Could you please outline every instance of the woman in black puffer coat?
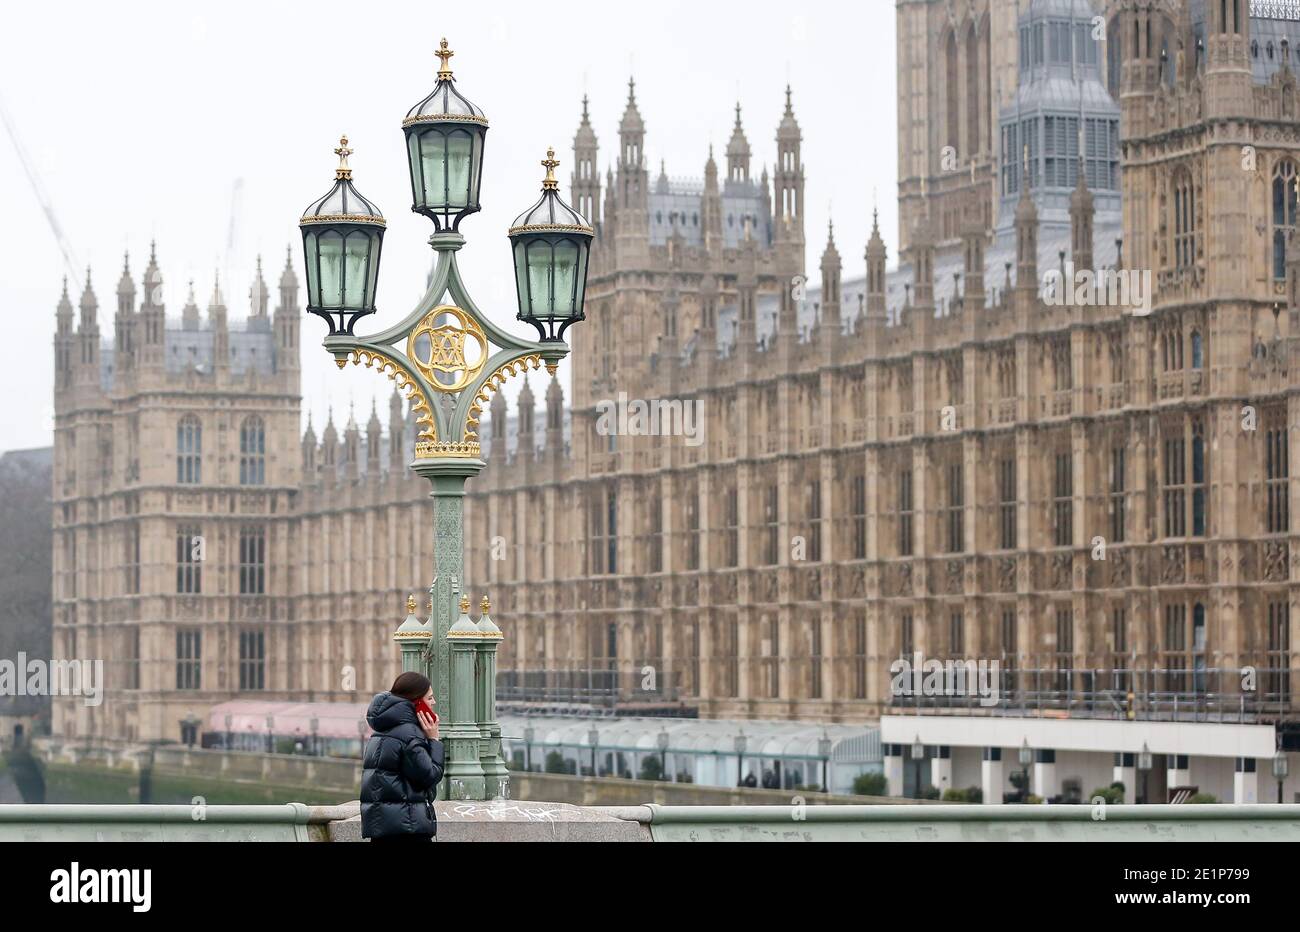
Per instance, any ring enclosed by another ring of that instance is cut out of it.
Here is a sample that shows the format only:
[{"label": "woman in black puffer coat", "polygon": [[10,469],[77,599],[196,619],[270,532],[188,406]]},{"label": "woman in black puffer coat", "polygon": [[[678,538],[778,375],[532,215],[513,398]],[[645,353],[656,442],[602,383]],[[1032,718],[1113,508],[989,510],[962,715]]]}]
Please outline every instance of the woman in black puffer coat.
[{"label": "woman in black puffer coat", "polygon": [[[373,732],[366,745],[363,762],[363,777],[360,791],[362,836],[373,841],[432,841],[437,829],[433,803],[444,768],[444,748],[440,741],[436,715],[425,713],[434,701],[430,681],[421,674],[409,671],[398,676],[390,691],[375,695],[366,715]],[[417,702],[430,704],[417,710]]]}]

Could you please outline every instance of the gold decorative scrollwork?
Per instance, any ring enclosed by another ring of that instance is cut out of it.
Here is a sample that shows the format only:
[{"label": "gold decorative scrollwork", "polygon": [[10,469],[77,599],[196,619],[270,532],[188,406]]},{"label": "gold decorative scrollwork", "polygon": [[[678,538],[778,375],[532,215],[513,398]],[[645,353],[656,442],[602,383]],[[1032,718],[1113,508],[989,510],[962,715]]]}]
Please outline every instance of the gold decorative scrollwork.
[{"label": "gold decorative scrollwork", "polygon": [[[353,364],[377,371],[395,381],[399,391],[405,392],[405,397],[411,404],[411,411],[416,414],[417,431],[417,441],[437,441],[436,430],[428,402],[418,383],[402,364],[387,356],[367,349],[355,349],[350,352],[350,360]],[[345,368],[349,358],[336,358],[336,363],[340,369]]]},{"label": "gold decorative scrollwork", "polygon": [[[485,365],[489,355],[489,343],[480,325],[463,310],[453,305],[442,305],[429,311],[411,332],[407,340],[406,355],[420,371],[434,390],[445,393],[459,392],[473,382]],[[477,344],[471,355],[469,343]],[[452,376],[452,381],[446,381],[445,376]]]},{"label": "gold decorative scrollwork", "polygon": [[464,442],[476,442],[480,439],[474,429],[480,424],[478,416],[482,411],[482,407],[490,402],[489,393],[497,391],[508,377],[528,368],[539,369],[542,365],[542,358],[537,354],[531,354],[505,363],[487,377],[469,408],[464,433]]}]

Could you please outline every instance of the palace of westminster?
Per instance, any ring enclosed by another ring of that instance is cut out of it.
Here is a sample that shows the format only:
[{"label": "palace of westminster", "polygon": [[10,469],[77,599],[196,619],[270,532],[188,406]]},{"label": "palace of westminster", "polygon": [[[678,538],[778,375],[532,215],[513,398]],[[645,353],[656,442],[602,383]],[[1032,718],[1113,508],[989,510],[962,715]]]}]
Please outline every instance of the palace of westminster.
[{"label": "palace of westminster", "polygon": [[[776,102],[775,161],[757,173],[739,105],[722,160],[709,149],[701,181],[673,178],[646,165],[647,128],[631,82],[614,153],[603,170],[586,103],[573,145],[571,202],[595,227],[585,324],[575,329],[569,398],[553,379],[540,406],[526,383],[512,401],[495,394],[484,438],[489,468],[469,484],[465,589],[490,596],[505,638],[498,686],[502,703],[551,709],[572,705],[709,717],[870,722],[891,706],[889,663],[899,656],[1002,659],[1012,702],[1029,684],[1047,696],[1119,687],[1144,670],[1172,697],[1241,692],[1241,667],[1261,670],[1260,697],[1294,716],[1300,665],[1300,547],[1289,553],[1297,479],[1288,474],[1300,401],[1288,364],[1300,317],[1297,179],[1300,162],[1300,4],[1277,0],[896,0],[899,216],[895,265],[878,224],[847,272],[831,230],[813,275],[806,270],[805,174],[794,94]],[[57,310],[53,516],[55,657],[104,659],[109,702],[55,701],[54,732],[70,737],[180,738],[183,722],[232,697],[357,702],[386,687],[400,663],[391,638],[409,594],[428,587],[433,545],[427,484],[409,471],[415,426],[396,393],[384,422],[300,427],[301,314],[297,275],[286,260],[275,308],[259,264],[246,323],[233,327],[219,286],[202,313],[192,297],[176,320],[161,306],[159,261],[151,251],[141,290],[124,267],[109,341],[89,282],[76,312],[66,290]],[[1043,301],[1044,275],[1066,267],[1150,271],[1150,309]],[[700,403],[704,438],[614,435],[600,429],[599,404],[620,397]]]}]

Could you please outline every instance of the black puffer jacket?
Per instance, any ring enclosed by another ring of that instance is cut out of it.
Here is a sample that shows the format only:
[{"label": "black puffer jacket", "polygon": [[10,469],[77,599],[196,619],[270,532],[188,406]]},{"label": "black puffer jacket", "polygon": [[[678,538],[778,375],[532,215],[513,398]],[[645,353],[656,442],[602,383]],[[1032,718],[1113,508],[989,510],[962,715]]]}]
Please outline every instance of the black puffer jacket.
[{"label": "black puffer jacket", "polygon": [[440,741],[428,739],[417,721],[414,702],[384,691],[374,697],[366,715],[373,732],[367,743],[363,761],[363,777],[360,791],[362,835],[367,838],[396,835],[437,835],[433,801],[444,770],[444,747]]}]

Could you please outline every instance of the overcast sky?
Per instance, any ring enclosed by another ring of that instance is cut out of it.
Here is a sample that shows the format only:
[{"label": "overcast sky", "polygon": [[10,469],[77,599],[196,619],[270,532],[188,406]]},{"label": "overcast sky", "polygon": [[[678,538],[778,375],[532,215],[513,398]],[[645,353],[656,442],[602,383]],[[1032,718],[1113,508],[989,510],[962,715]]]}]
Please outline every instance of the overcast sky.
[{"label": "overcast sky", "polygon": [[[273,296],[288,244],[301,278],[301,241],[295,223],[306,205],[330,187],[339,133],[350,136],[355,183],[388,217],[377,313],[359,329],[376,330],[405,316],[422,293],[430,261],[428,220],[411,213],[400,119],[434,84],[436,40],[448,37],[459,88],[490,117],[481,212],[465,222],[461,267],[480,306],[518,333],[506,228],[537,196],[546,145],[556,146],[566,199],[581,98],[587,92],[603,170],[615,156],[629,73],[635,75],[652,177],[664,159],[670,176],[701,178],[711,140],[721,166],[739,97],[756,175],[775,160],[775,136],[788,79],[804,140],[809,274],[814,278],[831,216],[847,276],[860,276],[875,192],[892,263],[897,250],[894,4],[889,0],[722,3],[317,3],[23,3],[5,9],[7,44],[0,61],[0,103],[17,132],[79,266],[92,265],[101,334],[111,335],[124,249],[139,286],[151,238],[156,238],[169,318],[179,316],[191,277],[205,311],[218,267],[232,323],[246,316],[254,258],[261,252]],[[52,338],[61,277],[68,268],[9,134],[0,129],[0,173],[6,180],[6,221],[0,227],[0,301],[9,346],[0,374],[0,451],[52,443]],[[330,403],[341,427],[351,403],[363,423],[375,394],[386,397],[392,386],[352,369],[340,373],[319,345],[325,325],[311,317],[303,321],[303,411],[314,413],[318,428]]]}]

